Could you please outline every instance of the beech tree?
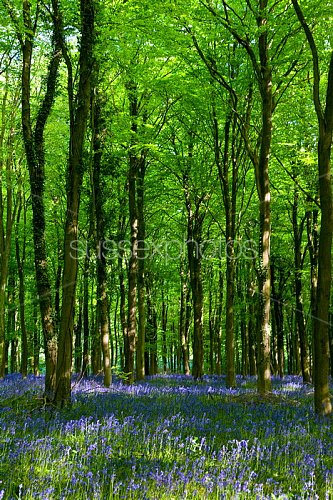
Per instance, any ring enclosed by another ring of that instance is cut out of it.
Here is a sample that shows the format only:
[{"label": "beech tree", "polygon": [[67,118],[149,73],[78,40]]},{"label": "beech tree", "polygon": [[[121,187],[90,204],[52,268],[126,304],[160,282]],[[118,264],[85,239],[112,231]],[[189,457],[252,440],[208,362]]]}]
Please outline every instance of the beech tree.
[{"label": "beech tree", "polygon": [[333,411],[329,393],[329,359],[330,355],[329,342],[329,315],[331,284],[331,252],[333,229],[333,206],[330,161],[332,145],[333,123],[333,50],[331,50],[327,77],[326,94],[324,102],[322,102],[321,94],[319,58],[317,45],[312,31],[297,0],[292,0],[295,11],[307,39],[312,58],[313,72],[313,100],[318,122],[318,166],[321,225],[319,236],[318,263],[318,282],[315,315],[313,319],[314,368],[314,384],[315,390],[314,399],[315,411],[319,414],[328,415]]},{"label": "beech tree", "polygon": [[77,96],[73,95],[74,86],[72,65],[64,39],[61,17],[54,17],[54,21],[57,32],[57,38],[67,65],[69,94],[68,99],[70,122],[70,136],[67,178],[67,206],[64,233],[64,264],[62,286],[62,303],[58,347],[57,372],[57,383],[55,395],[55,401],[58,406],[63,406],[70,402],[71,388],[72,351],[74,308],[76,291],[78,264],[77,248],[76,244],[78,239],[78,221],[80,202],[80,191],[83,175],[83,150],[90,106],[91,90],[94,65],[93,52],[95,36],[95,8],[93,0],[80,0],[81,37],[80,42],[80,50],[78,66],[79,78]]},{"label": "beech tree", "polygon": [[[58,69],[61,57],[60,46],[53,35],[53,47],[47,75],[46,90],[38,111],[36,121],[34,126],[31,109],[31,75],[34,44],[39,18],[39,6],[35,6],[34,18],[30,0],[24,0],[22,6],[22,16],[23,32],[21,28],[21,21],[16,15],[14,8],[7,0],[4,3],[13,25],[21,48],[22,57],[21,90],[21,109],[23,138],[27,165],[28,166],[32,199],[34,249],[36,280],[44,339],[46,363],[45,395],[48,400],[52,400],[54,395],[56,379],[56,363],[57,355],[56,334],[53,320],[52,289],[48,271],[48,261],[45,237],[45,208],[44,203],[45,169],[44,133],[51,110],[55,95]],[[53,8],[57,7],[57,3],[53,1]]]}]

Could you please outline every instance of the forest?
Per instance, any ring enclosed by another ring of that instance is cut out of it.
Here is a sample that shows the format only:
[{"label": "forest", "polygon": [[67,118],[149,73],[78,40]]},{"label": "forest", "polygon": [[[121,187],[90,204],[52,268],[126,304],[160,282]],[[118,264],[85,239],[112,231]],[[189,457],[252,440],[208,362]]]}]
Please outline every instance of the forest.
[{"label": "forest", "polygon": [[[0,498],[330,498],[333,493],[330,379],[333,374],[333,339],[331,295],[333,208],[330,159],[333,135],[333,74],[332,1],[296,0],[0,0],[0,351],[0,447],[5,458],[0,468]],[[17,478],[9,477],[13,469],[19,471]]]}]

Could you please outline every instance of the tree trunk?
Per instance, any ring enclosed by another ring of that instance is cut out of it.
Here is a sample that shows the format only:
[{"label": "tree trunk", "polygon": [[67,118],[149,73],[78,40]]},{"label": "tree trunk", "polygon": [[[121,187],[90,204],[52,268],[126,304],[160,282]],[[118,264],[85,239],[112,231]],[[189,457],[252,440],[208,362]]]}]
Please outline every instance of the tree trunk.
[{"label": "tree trunk", "polygon": [[[208,311],[209,333],[209,361],[210,373],[213,374],[214,372],[214,354],[215,348],[214,350],[215,345],[214,326],[213,303],[213,292],[212,294],[213,279],[210,284],[209,291],[209,304]],[[212,273],[212,267],[209,272]]]},{"label": "tree trunk", "polygon": [[[310,260],[310,275],[311,291],[310,295],[311,311],[311,317],[312,333],[314,326],[313,324],[316,313],[317,292],[318,280],[318,240],[319,242],[318,233],[318,211],[319,210],[315,209],[307,212],[307,231],[308,245]],[[314,379],[314,364],[312,361],[312,379]],[[312,344],[312,358],[314,358],[313,353],[314,348]]]},{"label": "tree trunk", "polygon": [[[314,374],[314,386],[315,390],[314,399],[315,412],[319,414],[327,415],[332,413],[332,406],[330,398],[329,381],[329,360],[330,356],[328,327],[329,325],[329,315],[331,284],[331,253],[333,226],[333,205],[330,166],[330,154],[332,138],[332,132],[329,134],[322,132],[319,140],[318,149],[319,179],[319,185],[321,209],[321,225],[319,237],[318,266],[318,280],[316,313],[313,319]],[[331,83],[329,90],[333,95],[333,54],[332,52],[331,65]],[[333,116],[333,101],[331,112]]]},{"label": "tree trunk", "polygon": [[216,375],[222,375],[222,360],[221,356],[222,352],[222,320],[223,298],[223,274],[221,269],[219,269],[219,278],[217,294],[217,303],[216,305],[217,311],[215,327],[216,345]]},{"label": "tree trunk", "polygon": [[74,362],[75,372],[79,374],[81,370],[82,364],[82,301],[82,294],[79,298],[78,312],[78,316],[77,323],[75,329],[75,339],[74,358]]},{"label": "tree trunk", "polygon": [[18,341],[16,329],[16,308],[15,303],[16,289],[15,276],[14,272],[10,272],[9,276],[8,285],[8,292],[7,299],[8,303],[7,324],[7,331],[11,340],[10,343],[11,356],[10,361],[10,373],[14,373],[17,372],[17,353]]},{"label": "tree trunk", "polygon": [[294,191],[293,213],[292,218],[293,222],[294,244],[294,258],[295,280],[296,319],[299,337],[301,364],[302,375],[304,383],[310,383],[311,381],[309,359],[309,352],[307,334],[303,308],[302,285],[302,254],[301,247],[305,217],[298,225],[298,194],[295,186]]},{"label": "tree trunk", "polygon": [[80,191],[83,173],[82,156],[90,102],[93,59],[94,31],[94,0],[80,0],[81,36],[79,60],[79,77],[76,113],[73,111],[74,102],[69,103],[71,111],[70,122],[70,140],[67,185],[67,208],[65,226],[64,250],[63,291],[59,338],[59,345],[57,367],[57,384],[55,396],[55,402],[60,408],[70,403],[71,397],[72,342],[74,311],[78,265],[77,245],[78,233],[78,221],[80,201]]},{"label": "tree trunk", "polygon": [[[129,148],[128,194],[129,208],[130,236],[130,253],[128,275],[128,305],[127,328],[125,333],[127,337],[126,341],[127,347],[125,353],[125,371],[128,376],[128,383],[133,383],[134,379],[134,360],[137,340],[136,323],[137,301],[138,271],[138,218],[137,195],[137,189],[139,160],[134,147],[137,142],[137,138],[138,126],[137,122],[138,116],[138,108],[137,85],[133,82],[128,82],[127,87],[131,120],[132,143]],[[142,372],[141,354],[140,352],[140,369]]]},{"label": "tree trunk", "polygon": [[84,261],[83,276],[83,302],[82,306],[83,326],[83,342],[82,365],[80,378],[87,376],[90,359],[89,352],[89,339],[90,335],[89,320],[89,266],[90,258],[87,250]]},{"label": "tree trunk", "polygon": [[201,204],[204,196],[198,197],[192,202],[189,183],[189,173],[193,156],[193,134],[190,132],[190,140],[188,148],[188,165],[183,175],[183,185],[187,215],[187,250],[193,306],[193,357],[192,376],[196,379],[201,379],[204,373],[204,353],[203,330],[203,295],[202,272],[202,251],[201,247],[202,237],[202,227],[205,215],[201,208]]},{"label": "tree trunk", "polygon": [[319,137],[318,142],[318,160],[319,192],[321,216],[321,222],[319,238],[318,263],[318,282],[316,306],[316,313],[313,319],[314,384],[314,405],[316,413],[322,415],[328,415],[332,413],[332,407],[329,389],[329,334],[328,330],[331,287],[331,262],[333,226],[333,210],[332,187],[330,164],[333,128],[333,50],[331,53],[327,81],[325,107],[321,103],[319,58],[317,48],[311,31],[305,19],[297,0],[292,0],[293,5],[297,16],[306,36],[312,56],[313,70],[313,100],[318,122]]},{"label": "tree trunk", "polygon": [[138,262],[137,258],[138,244],[138,224],[137,217],[136,194],[136,187],[137,165],[136,158],[131,155],[128,180],[129,210],[131,237],[128,277],[128,312],[126,334],[126,342],[127,348],[125,352],[125,373],[127,374],[129,383],[133,383],[134,379],[134,357],[136,345],[136,321],[137,299],[137,266]]},{"label": "tree trunk", "polygon": [[22,199],[18,211],[16,224],[17,224],[15,243],[15,250],[19,281],[19,307],[20,319],[21,341],[21,366],[20,371],[24,379],[28,373],[28,342],[25,315],[25,293],[24,270],[25,259],[26,243],[25,231],[26,223],[26,208],[24,205],[24,223],[22,249],[22,257],[20,254],[20,248],[18,236],[19,232],[18,225],[19,225],[22,206]]},{"label": "tree trunk", "polygon": [[126,202],[126,198],[122,195],[126,188],[122,191],[120,183],[118,183],[118,197],[119,205],[118,228],[117,240],[118,256],[118,266],[119,288],[120,302],[119,306],[120,310],[120,320],[123,342],[123,346],[121,358],[121,368],[124,373],[126,362],[128,358],[128,348],[129,350],[128,342],[127,329],[126,306],[126,293],[124,269],[125,268],[124,261],[124,246],[126,222],[125,212]]},{"label": "tree trunk", "polygon": [[143,380],[145,375],[145,364],[144,360],[145,344],[145,261],[145,230],[144,207],[144,181],[146,168],[144,154],[138,166],[137,188],[137,204],[138,226],[138,274],[137,278],[138,296],[138,332],[136,356],[136,376],[138,380]]},{"label": "tree trunk", "polygon": [[162,285],[162,340],[162,352],[163,372],[166,373],[167,371],[167,336],[166,338],[167,330],[168,308],[165,301],[164,294],[163,286],[164,288],[164,282]]},{"label": "tree trunk", "polygon": [[188,355],[188,333],[186,317],[187,317],[188,290],[187,278],[187,274],[184,269],[184,260],[181,256],[180,273],[180,285],[181,289],[180,294],[180,303],[179,326],[179,336],[181,351],[181,355],[183,372],[185,375],[189,375],[190,371]]},{"label": "tree trunk", "polygon": [[59,43],[55,42],[52,56],[49,66],[47,78],[47,89],[41,106],[38,111],[35,129],[33,133],[30,105],[30,97],[31,87],[30,80],[33,49],[33,41],[35,29],[32,25],[29,0],[23,0],[23,15],[25,31],[25,40],[19,35],[23,56],[22,79],[22,125],[24,146],[29,173],[33,216],[33,232],[36,281],[41,317],[44,341],[46,370],[45,381],[45,395],[48,400],[53,400],[56,384],[56,370],[57,348],[56,334],[53,321],[52,298],[52,291],[48,273],[48,264],[45,237],[45,227],[44,188],[45,178],[44,169],[45,165],[44,148],[44,133],[46,124],[51,111],[55,95],[58,70],[61,56]]},{"label": "tree trunk", "polygon": [[145,366],[146,371],[147,375],[152,375],[156,374],[158,370],[157,351],[157,315],[155,307],[152,301],[152,297],[151,284],[147,276],[146,283],[146,289],[147,311],[146,339]]},{"label": "tree trunk", "polygon": [[273,307],[276,329],[276,338],[277,360],[277,368],[280,378],[283,378],[284,374],[284,336],[283,313],[283,309],[284,305],[283,303],[282,288],[281,279],[282,281],[281,270],[280,271],[280,281],[278,284],[276,275],[277,273],[275,264],[271,263],[272,295]]},{"label": "tree trunk", "polygon": [[[7,104],[8,91],[5,91],[2,102],[1,119],[2,126],[0,132],[0,226],[0,379],[4,377],[6,364],[6,350],[5,327],[5,309],[6,289],[8,277],[8,271],[10,255],[13,223],[15,218],[17,203],[13,206],[13,183],[11,178],[13,174],[12,168],[13,164],[14,146],[14,135],[15,125],[9,122],[10,131],[6,146],[5,143],[6,115],[8,113]],[[6,187],[3,193],[2,179],[4,175]],[[7,148],[7,155],[6,162],[3,156],[3,151]],[[6,198],[6,209],[3,205]],[[5,168],[5,174],[2,173]]]},{"label": "tree trunk", "polygon": [[[203,331],[203,326],[202,322],[203,314],[203,292],[202,279],[201,256],[200,252],[197,252],[197,245],[201,240],[189,238],[187,245],[188,245],[188,255],[190,271],[190,280],[192,292],[194,322],[193,339],[193,361],[192,374],[195,379],[201,379],[204,373],[204,368],[203,364],[204,358]],[[193,235],[199,235],[198,231],[194,231]]]},{"label": "tree trunk", "polygon": [[95,90],[93,125],[93,194],[96,225],[96,237],[97,259],[96,265],[97,277],[97,303],[99,314],[99,321],[101,336],[101,342],[103,358],[104,386],[109,387],[112,382],[112,377],[110,351],[108,305],[107,286],[107,265],[105,251],[105,216],[103,206],[103,183],[101,175],[102,147],[102,135],[104,124],[101,115],[101,107],[97,91]]},{"label": "tree trunk", "polygon": [[33,360],[34,368],[34,375],[39,375],[39,365],[40,343],[40,334],[38,324],[38,310],[36,302],[35,302],[33,306],[33,356],[34,362]]},{"label": "tree trunk", "polygon": [[[261,70],[261,77],[259,81],[262,103],[262,121],[260,151],[258,162],[256,166],[256,179],[260,205],[260,238],[259,249],[260,265],[259,278],[260,308],[261,320],[257,338],[258,348],[257,368],[258,376],[258,381],[257,386],[259,394],[265,394],[271,390],[270,353],[270,299],[271,293],[270,270],[270,245],[271,225],[270,220],[271,216],[270,212],[271,208],[270,195],[269,172],[269,161],[271,149],[272,133],[273,100],[272,91],[272,70],[269,59],[268,52],[269,43],[267,30],[265,28],[267,21],[260,13],[257,19],[258,28],[263,30],[259,36],[259,50]],[[260,0],[260,8],[265,10],[267,6],[267,0]]]}]

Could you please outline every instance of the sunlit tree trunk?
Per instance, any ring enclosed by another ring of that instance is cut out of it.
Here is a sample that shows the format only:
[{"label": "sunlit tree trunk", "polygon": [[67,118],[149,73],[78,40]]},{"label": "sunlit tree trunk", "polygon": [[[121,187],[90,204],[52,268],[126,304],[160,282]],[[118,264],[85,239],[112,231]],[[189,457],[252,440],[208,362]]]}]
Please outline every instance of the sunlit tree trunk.
[{"label": "sunlit tree trunk", "polygon": [[55,392],[56,376],[57,345],[56,334],[53,321],[52,290],[48,272],[48,263],[45,236],[46,223],[44,201],[45,166],[44,149],[44,133],[46,124],[51,111],[55,95],[57,77],[61,54],[59,44],[55,39],[52,56],[48,69],[46,93],[38,112],[34,131],[32,127],[31,106],[30,100],[31,92],[31,68],[33,52],[33,44],[36,28],[36,21],[33,26],[31,15],[31,6],[29,0],[23,0],[23,18],[25,30],[25,37],[18,33],[18,38],[20,42],[23,56],[22,79],[22,125],[24,145],[30,180],[32,210],[33,214],[33,233],[36,281],[44,340],[46,372],[45,381],[45,395],[48,400],[52,400]]},{"label": "sunlit tree trunk", "polygon": [[[77,101],[75,112],[73,108],[74,104],[73,97],[69,95],[70,118],[70,141],[67,180],[67,207],[64,234],[64,252],[63,287],[57,367],[57,383],[55,397],[55,403],[61,407],[69,403],[71,398],[72,341],[73,332],[74,310],[78,265],[77,243],[78,235],[78,221],[80,201],[80,191],[83,173],[82,156],[90,104],[93,59],[94,31],[94,0],[81,0],[80,5],[81,27],[81,36],[79,60],[79,77]],[[67,65],[69,76],[69,86],[72,86],[71,66]]]},{"label": "sunlit tree trunk", "polygon": [[317,48],[311,29],[307,23],[297,0],[292,0],[293,5],[297,16],[306,36],[312,57],[313,69],[313,99],[318,121],[318,161],[319,191],[321,220],[319,238],[318,263],[318,283],[315,315],[313,319],[314,382],[314,405],[316,413],[322,415],[332,414],[332,407],[329,388],[329,359],[330,355],[329,344],[329,314],[331,287],[331,265],[333,225],[333,209],[332,188],[330,159],[331,155],[333,127],[333,50],[331,53],[327,80],[325,105],[322,105],[321,98],[319,60]]},{"label": "sunlit tree trunk", "polygon": [[269,35],[266,29],[267,20],[265,14],[268,2],[267,0],[260,0],[259,4],[260,12],[257,19],[258,29],[262,31],[259,36],[259,50],[261,75],[257,75],[261,97],[262,112],[261,119],[261,138],[259,156],[258,160],[255,164],[257,189],[259,197],[260,208],[259,212],[260,228],[259,255],[260,266],[259,273],[259,298],[261,319],[257,337],[258,349],[257,363],[258,383],[258,393],[265,394],[271,390],[270,351],[270,303],[271,299],[270,256],[271,216],[271,207],[269,173],[269,161],[271,149],[272,133],[273,100],[272,85],[272,68],[268,53],[269,43]]},{"label": "sunlit tree trunk", "polygon": [[[5,374],[6,360],[5,318],[5,304],[11,244],[12,230],[15,217],[17,204],[13,204],[13,192],[12,169],[14,145],[14,135],[12,132],[14,126],[12,122],[13,116],[9,123],[10,129],[9,137],[5,145],[6,115],[8,112],[7,103],[8,93],[6,90],[2,102],[1,116],[0,145],[0,240],[0,378],[3,378]],[[6,186],[3,193],[2,176],[4,177]],[[7,148],[7,157],[5,160],[4,153]]]},{"label": "sunlit tree trunk", "polygon": [[130,226],[130,252],[128,272],[128,304],[126,336],[125,363],[125,369],[128,379],[128,383],[133,383],[135,372],[135,355],[137,340],[137,321],[136,317],[137,311],[138,264],[138,218],[137,195],[138,169],[139,162],[138,153],[135,147],[137,144],[138,122],[138,105],[137,86],[135,82],[129,81],[126,86],[128,94],[129,104],[129,109],[131,120],[131,143],[129,147],[128,192],[129,220]]}]

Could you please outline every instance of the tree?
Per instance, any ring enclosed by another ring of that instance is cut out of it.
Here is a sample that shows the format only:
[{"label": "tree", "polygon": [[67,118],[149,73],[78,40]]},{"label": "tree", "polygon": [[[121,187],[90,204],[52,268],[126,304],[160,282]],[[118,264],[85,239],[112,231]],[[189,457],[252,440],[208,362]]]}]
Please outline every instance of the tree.
[{"label": "tree", "polygon": [[17,96],[11,95],[7,74],[1,105],[0,151],[0,378],[4,378],[6,361],[5,316],[5,310],[6,288],[8,277],[12,232],[14,223],[19,202],[19,195],[15,194],[14,171],[14,163],[15,131],[14,124],[17,107]]},{"label": "tree", "polygon": [[109,335],[108,300],[107,289],[107,274],[105,248],[105,217],[103,204],[104,196],[103,183],[101,174],[102,162],[103,134],[103,124],[101,99],[98,93],[98,88],[93,89],[92,104],[92,124],[93,128],[92,132],[93,138],[92,185],[96,228],[95,232],[96,236],[96,252],[97,260],[96,264],[97,278],[97,294],[98,316],[97,320],[100,330],[103,359],[104,385],[109,388],[112,380]]},{"label": "tree", "polygon": [[62,50],[67,67],[68,75],[70,126],[70,137],[67,182],[67,204],[64,243],[64,263],[62,287],[63,291],[60,326],[58,345],[57,376],[57,383],[55,395],[55,401],[58,406],[64,406],[70,402],[71,392],[72,341],[75,298],[78,266],[77,244],[78,236],[78,219],[80,203],[80,191],[83,175],[83,152],[85,136],[90,106],[91,88],[93,73],[93,52],[95,33],[95,9],[93,0],[80,0],[81,35],[78,68],[79,75],[78,92],[75,100],[73,94],[73,69],[63,37],[63,29],[61,17],[54,17],[55,28],[57,32],[57,38]]},{"label": "tree", "polygon": [[[52,400],[55,391],[57,347],[53,315],[51,285],[48,272],[48,262],[45,237],[45,225],[46,227],[44,201],[45,167],[44,135],[46,124],[50,114],[55,95],[58,69],[61,57],[60,48],[54,35],[53,44],[46,82],[46,90],[38,111],[34,128],[31,110],[31,75],[34,41],[38,23],[38,10],[37,6],[34,20],[31,13],[31,4],[29,0],[24,0],[22,11],[24,33],[22,33],[19,20],[16,16],[15,11],[8,1],[3,2],[15,28],[17,38],[20,44],[22,55],[21,92],[21,110],[23,139],[27,164],[29,173],[32,201],[34,250],[36,279],[44,339],[46,363],[45,392],[47,399]],[[57,2],[52,2],[54,8]]]},{"label": "tree", "polygon": [[311,29],[297,0],[292,1],[296,14],[303,29],[312,55],[313,75],[313,100],[318,122],[318,165],[321,224],[319,236],[318,263],[318,282],[316,302],[316,313],[313,319],[314,375],[314,404],[316,413],[323,415],[332,414],[332,406],[329,391],[329,358],[330,354],[329,345],[329,312],[331,288],[331,252],[333,229],[333,210],[332,187],[330,167],[330,160],[332,145],[333,123],[333,49],[331,52],[327,77],[326,96],[324,104],[322,103],[321,92],[318,48]]}]

